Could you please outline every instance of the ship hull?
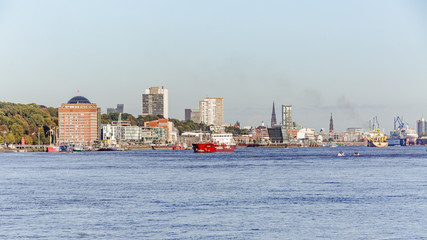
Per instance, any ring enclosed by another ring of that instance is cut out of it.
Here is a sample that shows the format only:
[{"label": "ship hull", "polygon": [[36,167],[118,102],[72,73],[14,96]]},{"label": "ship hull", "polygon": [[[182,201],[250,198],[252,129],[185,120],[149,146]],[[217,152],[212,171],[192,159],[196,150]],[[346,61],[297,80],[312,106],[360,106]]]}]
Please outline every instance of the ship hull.
[{"label": "ship hull", "polygon": [[55,146],[49,146],[46,148],[46,152],[59,152],[59,147]]},{"label": "ship hull", "polygon": [[198,144],[193,144],[193,148],[194,152],[198,153],[202,153],[221,152],[234,152],[236,145],[219,144],[207,143],[196,143]]},{"label": "ship hull", "polygon": [[368,142],[368,147],[388,147],[388,142]]}]

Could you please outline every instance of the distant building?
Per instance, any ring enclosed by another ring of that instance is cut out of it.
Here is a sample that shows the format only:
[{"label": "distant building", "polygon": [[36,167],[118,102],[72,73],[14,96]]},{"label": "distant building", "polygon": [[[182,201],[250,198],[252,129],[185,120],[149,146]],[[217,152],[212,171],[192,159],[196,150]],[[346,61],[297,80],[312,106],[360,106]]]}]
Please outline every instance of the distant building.
[{"label": "distant building", "polygon": [[87,98],[80,96],[76,96],[69,100],[66,104],[62,104],[58,111],[59,138],[58,139],[60,143],[66,143],[81,144],[86,146],[90,146],[100,139],[100,108],[98,108],[96,104],[90,102]]},{"label": "distant building", "polygon": [[200,123],[200,114],[199,109],[185,109],[185,121],[190,120],[196,123]]},{"label": "distant building", "polygon": [[107,114],[114,113],[124,113],[124,104],[117,104],[117,107],[115,108],[107,108]]},{"label": "distant building", "polygon": [[168,91],[166,88],[165,90],[163,86],[161,88],[157,87],[149,87],[151,88],[145,90],[145,94],[142,95],[142,114],[143,116],[150,115],[154,116],[161,115],[165,118],[168,119]]},{"label": "distant building", "polygon": [[166,119],[158,119],[158,120],[146,122],[144,123],[144,127],[154,128],[159,127],[164,128],[166,131],[167,136],[166,140],[169,142],[175,142],[177,139],[177,132],[175,128],[174,127],[173,122],[170,122]]},{"label": "distant building", "polygon": [[283,143],[284,139],[283,128],[279,126],[275,126],[277,127],[271,128],[266,129],[268,130],[269,139],[271,143]]},{"label": "distant building", "polygon": [[209,125],[221,126],[223,123],[223,98],[205,98],[204,100],[199,102],[200,120],[200,122]]},{"label": "distant building", "polygon": [[419,119],[421,120],[417,120],[417,132],[419,137],[426,137],[427,135],[427,123],[424,118]]},{"label": "distant building", "polygon": [[275,127],[277,124],[275,109],[275,106],[273,101],[272,117],[271,118],[271,127]]},{"label": "distant building", "polygon": [[331,112],[330,122],[329,129],[329,133],[332,134],[334,133],[334,127],[332,114]]},{"label": "distant building", "polygon": [[287,129],[291,129],[293,128],[292,113],[292,105],[282,105],[282,126]]}]

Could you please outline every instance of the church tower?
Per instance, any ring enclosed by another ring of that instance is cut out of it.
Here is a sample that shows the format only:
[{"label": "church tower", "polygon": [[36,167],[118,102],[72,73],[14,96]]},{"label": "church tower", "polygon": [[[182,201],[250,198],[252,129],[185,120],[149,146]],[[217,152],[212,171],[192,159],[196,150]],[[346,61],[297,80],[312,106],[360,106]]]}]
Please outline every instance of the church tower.
[{"label": "church tower", "polygon": [[332,134],[334,133],[333,119],[332,114],[331,112],[330,124],[329,127],[329,133]]},{"label": "church tower", "polygon": [[273,103],[272,115],[271,120],[271,127],[273,127],[277,125],[276,116],[274,102]]}]

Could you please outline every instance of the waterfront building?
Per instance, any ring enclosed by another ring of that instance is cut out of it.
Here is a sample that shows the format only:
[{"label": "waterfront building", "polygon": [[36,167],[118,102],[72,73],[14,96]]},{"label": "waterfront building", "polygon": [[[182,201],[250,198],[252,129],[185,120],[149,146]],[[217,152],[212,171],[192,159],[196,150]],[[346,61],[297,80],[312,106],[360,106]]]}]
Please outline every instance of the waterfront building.
[{"label": "waterfront building", "polygon": [[282,105],[282,126],[287,129],[291,129],[293,128],[292,113],[292,105]]},{"label": "waterfront building", "polygon": [[271,118],[271,127],[275,127],[277,124],[275,109],[275,106],[273,101],[272,117]]},{"label": "waterfront building", "polygon": [[266,129],[268,130],[269,139],[271,143],[283,143],[284,139],[283,127],[277,126],[275,127],[270,128]]},{"label": "waterfront building", "polygon": [[310,128],[301,128],[297,133],[296,139],[300,140],[315,141],[315,130]]},{"label": "waterfront building", "polygon": [[58,110],[58,118],[59,132],[58,137],[59,143],[81,144],[85,146],[90,146],[100,139],[100,117],[101,111],[96,104],[90,102],[87,98],[80,96],[75,96],[66,103],[61,105],[61,106]]},{"label": "waterfront building", "polygon": [[196,123],[200,123],[200,114],[199,109],[185,109],[185,121],[190,120]]},{"label": "waterfront building", "polygon": [[173,124],[173,122],[170,122],[166,119],[157,119],[159,120],[145,122],[144,125],[144,127],[156,128],[157,127],[164,128],[166,132],[167,138],[165,139],[169,142],[174,142],[178,139],[177,138],[178,133]]},{"label": "waterfront building", "polygon": [[124,113],[124,104],[117,104],[117,107],[115,108],[107,108],[107,114],[114,113]]},{"label": "waterfront building", "polygon": [[166,88],[165,90],[163,86],[161,88],[157,87],[149,87],[151,88],[145,90],[145,94],[142,95],[142,115],[144,116],[149,115],[156,116],[160,115],[167,119],[168,119],[168,91]]},{"label": "waterfront building", "polygon": [[223,123],[223,98],[205,98],[204,100],[199,102],[200,120],[200,122],[205,124],[208,125],[221,126]]},{"label": "waterfront building", "polygon": [[110,143],[115,144],[122,142],[128,142],[130,141],[148,143],[166,141],[167,139],[166,129],[159,127],[149,127],[127,126],[119,126],[116,124],[106,124],[102,126],[102,140],[109,140]]},{"label": "waterfront building", "polygon": [[417,132],[419,137],[426,137],[427,135],[427,123],[424,118],[419,119],[421,120],[417,120]]}]

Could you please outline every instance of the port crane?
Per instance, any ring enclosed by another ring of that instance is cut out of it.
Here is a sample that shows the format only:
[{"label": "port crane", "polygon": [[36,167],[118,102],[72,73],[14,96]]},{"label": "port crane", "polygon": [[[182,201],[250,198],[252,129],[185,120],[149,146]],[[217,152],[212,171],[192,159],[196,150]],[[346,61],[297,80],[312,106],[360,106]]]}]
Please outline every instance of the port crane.
[{"label": "port crane", "polygon": [[377,116],[375,116],[374,118],[373,116],[372,123],[370,119],[369,124],[371,128],[371,130],[375,130],[380,128],[380,127]]},{"label": "port crane", "polygon": [[402,129],[403,129],[408,126],[408,123],[403,121],[403,117],[400,117],[398,116],[394,118],[394,128],[395,130]]}]

